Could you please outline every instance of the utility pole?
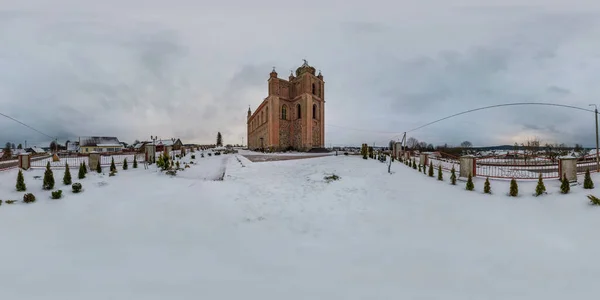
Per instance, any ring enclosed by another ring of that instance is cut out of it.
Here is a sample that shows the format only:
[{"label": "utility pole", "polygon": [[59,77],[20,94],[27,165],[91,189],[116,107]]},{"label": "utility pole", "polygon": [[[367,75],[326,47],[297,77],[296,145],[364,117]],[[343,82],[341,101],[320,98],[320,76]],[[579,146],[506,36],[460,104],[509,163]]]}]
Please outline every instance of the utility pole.
[{"label": "utility pole", "polygon": [[596,162],[597,172],[600,172],[600,166],[599,147],[599,142],[598,123],[598,109],[596,104],[591,104],[588,106],[594,106],[595,108],[595,121],[596,141]]}]

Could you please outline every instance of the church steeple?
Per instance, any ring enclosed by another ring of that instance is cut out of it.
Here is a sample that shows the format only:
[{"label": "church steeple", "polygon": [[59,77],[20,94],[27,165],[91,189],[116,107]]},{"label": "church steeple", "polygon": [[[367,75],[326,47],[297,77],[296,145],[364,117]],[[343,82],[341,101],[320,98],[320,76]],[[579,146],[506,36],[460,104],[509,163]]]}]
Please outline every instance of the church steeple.
[{"label": "church steeple", "polygon": [[251,116],[251,111],[250,106],[249,106],[247,114],[247,118],[248,120]]}]

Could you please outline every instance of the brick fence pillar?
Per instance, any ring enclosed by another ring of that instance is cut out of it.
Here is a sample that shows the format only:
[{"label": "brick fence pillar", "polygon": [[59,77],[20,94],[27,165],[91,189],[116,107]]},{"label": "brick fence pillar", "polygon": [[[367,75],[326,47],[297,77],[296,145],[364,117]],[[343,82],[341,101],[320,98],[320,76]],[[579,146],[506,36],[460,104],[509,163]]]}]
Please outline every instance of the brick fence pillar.
[{"label": "brick fence pillar", "polygon": [[577,160],[575,157],[569,156],[564,156],[559,158],[559,175],[562,180],[563,175],[566,175],[567,180],[570,182],[577,182]]},{"label": "brick fence pillar", "polygon": [[465,177],[465,178],[469,176],[469,174],[473,177],[477,176],[476,175],[476,161],[474,156],[470,155],[460,156],[460,164],[459,169],[460,169],[459,173],[459,177]]},{"label": "brick fence pillar", "polygon": [[420,164],[424,166],[427,166],[429,164],[428,157],[429,154],[427,153],[421,153],[420,156]]},{"label": "brick fence pillar", "polygon": [[30,167],[31,155],[28,153],[22,153],[18,155],[19,168],[20,168],[24,170],[28,170]]},{"label": "brick fence pillar", "polygon": [[88,161],[89,169],[92,170],[96,170],[97,167],[99,162],[100,162],[100,153],[94,152],[93,152],[89,154]]}]

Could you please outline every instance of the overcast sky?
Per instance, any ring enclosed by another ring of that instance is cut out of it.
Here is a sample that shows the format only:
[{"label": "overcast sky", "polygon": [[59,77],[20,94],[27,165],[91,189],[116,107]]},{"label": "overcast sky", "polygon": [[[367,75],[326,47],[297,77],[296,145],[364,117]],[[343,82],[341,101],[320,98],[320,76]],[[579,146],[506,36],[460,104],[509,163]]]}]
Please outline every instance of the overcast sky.
[{"label": "overcast sky", "polygon": [[[62,140],[87,135],[116,136],[125,143],[158,135],[165,138],[180,137],[184,142],[213,143],[218,130],[222,132],[225,143],[241,143],[245,133],[246,114],[249,104],[254,110],[267,95],[267,79],[273,65],[284,79],[307,58],[309,64],[322,71],[326,84],[326,144],[330,145],[370,143],[385,144],[403,132],[460,111],[495,104],[517,102],[551,102],[588,108],[589,103],[600,103],[600,1],[532,0],[527,1],[503,0],[455,1],[451,0],[387,1],[371,0],[319,1],[241,0],[233,1],[167,0],[30,0],[24,1],[0,0],[0,111]],[[463,115],[411,132],[410,136],[435,144],[456,144],[469,139],[474,145],[511,144],[536,136],[544,142],[555,142],[595,144],[593,113],[552,107],[523,106],[500,108]],[[49,138],[0,116],[0,142],[46,144]]]}]

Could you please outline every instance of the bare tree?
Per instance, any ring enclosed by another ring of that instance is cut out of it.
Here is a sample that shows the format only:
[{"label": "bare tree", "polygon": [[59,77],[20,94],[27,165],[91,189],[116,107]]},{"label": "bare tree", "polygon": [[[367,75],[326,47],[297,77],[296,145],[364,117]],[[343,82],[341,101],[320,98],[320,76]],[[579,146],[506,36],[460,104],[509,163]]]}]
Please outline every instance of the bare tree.
[{"label": "bare tree", "polygon": [[406,143],[407,147],[411,149],[415,149],[418,146],[419,142],[416,138],[412,137],[409,137]]},{"label": "bare tree", "polygon": [[463,148],[470,148],[472,147],[472,143],[469,141],[464,141],[459,145]]},{"label": "bare tree", "polygon": [[419,142],[418,146],[419,150],[423,150],[427,149],[428,144],[426,142],[422,141],[423,142]]}]

